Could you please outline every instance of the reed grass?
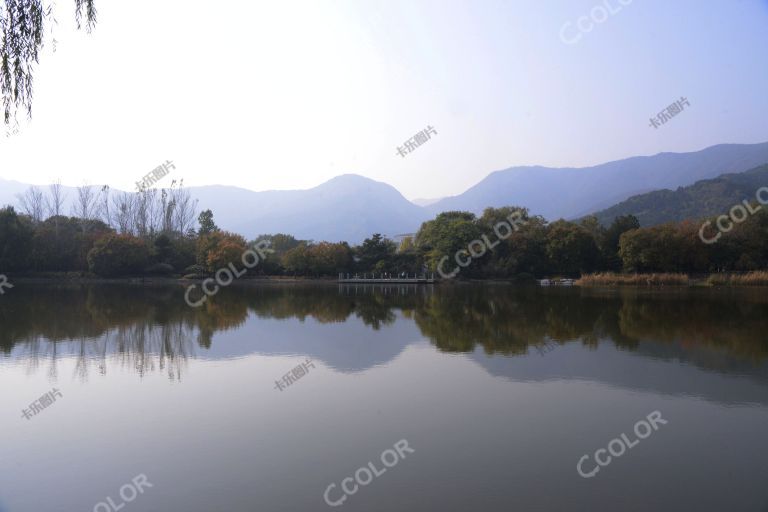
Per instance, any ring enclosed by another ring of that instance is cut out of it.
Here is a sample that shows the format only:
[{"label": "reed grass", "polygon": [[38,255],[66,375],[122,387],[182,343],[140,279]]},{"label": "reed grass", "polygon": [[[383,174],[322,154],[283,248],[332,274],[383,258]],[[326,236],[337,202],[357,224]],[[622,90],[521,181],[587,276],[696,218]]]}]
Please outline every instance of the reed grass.
[{"label": "reed grass", "polygon": [[605,272],[584,275],[574,283],[579,286],[618,286],[622,285],[635,286],[688,286],[690,282],[689,275],[681,273],[660,273],[638,274],[622,274],[610,272]]},{"label": "reed grass", "polygon": [[707,280],[707,284],[713,286],[768,286],[768,271],[752,271],[742,274],[728,274],[724,273],[711,275]]}]

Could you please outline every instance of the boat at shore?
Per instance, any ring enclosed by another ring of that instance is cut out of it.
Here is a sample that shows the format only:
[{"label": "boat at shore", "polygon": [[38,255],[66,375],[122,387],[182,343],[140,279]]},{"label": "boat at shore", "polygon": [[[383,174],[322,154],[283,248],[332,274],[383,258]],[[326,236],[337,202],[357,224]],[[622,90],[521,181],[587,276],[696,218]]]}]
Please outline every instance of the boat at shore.
[{"label": "boat at shore", "polygon": [[539,286],[573,286],[575,281],[574,279],[542,279],[538,280]]}]

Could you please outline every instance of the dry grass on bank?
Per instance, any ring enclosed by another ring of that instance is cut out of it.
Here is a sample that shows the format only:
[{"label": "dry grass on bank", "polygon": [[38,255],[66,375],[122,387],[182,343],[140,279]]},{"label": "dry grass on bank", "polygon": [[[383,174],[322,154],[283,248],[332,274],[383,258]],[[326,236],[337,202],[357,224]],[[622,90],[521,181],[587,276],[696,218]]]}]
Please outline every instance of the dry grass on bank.
[{"label": "dry grass on bank", "polygon": [[599,273],[583,275],[575,284],[579,286],[617,286],[621,285],[638,286],[688,286],[690,282],[689,275],[681,273],[662,273],[640,274],[621,274],[609,272]]},{"label": "dry grass on bank", "polygon": [[707,285],[718,286],[768,286],[768,271],[753,271],[742,274],[712,274],[707,280]]}]

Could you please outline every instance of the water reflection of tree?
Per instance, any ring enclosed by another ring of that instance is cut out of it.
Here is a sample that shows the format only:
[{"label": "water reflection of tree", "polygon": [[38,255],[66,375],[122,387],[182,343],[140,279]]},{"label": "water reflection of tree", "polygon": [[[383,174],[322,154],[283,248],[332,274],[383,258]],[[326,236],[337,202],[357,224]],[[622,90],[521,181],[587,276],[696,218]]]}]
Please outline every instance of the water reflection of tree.
[{"label": "water reflection of tree", "polygon": [[188,357],[194,356],[193,330],[180,322],[157,325],[145,322],[138,322],[130,326],[123,326],[109,330],[102,337],[88,340],[84,339],[78,340],[76,358],[76,374],[83,380],[87,379],[90,367],[95,367],[100,374],[106,375],[109,361],[115,362],[123,368],[128,369],[140,376],[156,371],[166,371],[170,379],[181,379],[182,371],[185,367]]},{"label": "water reflection of tree", "polygon": [[339,296],[351,299],[355,315],[374,330],[379,330],[382,326],[394,324],[396,317],[394,310],[399,310],[407,317],[411,317],[413,311],[430,296],[434,294],[434,286],[420,286],[407,284],[395,285],[382,284],[376,285],[366,285],[355,284],[351,285],[339,285]]},{"label": "water reflection of tree", "polygon": [[652,299],[646,295],[626,290],[621,299],[621,308],[619,312],[619,328],[628,338],[636,340],[656,340],[679,343],[684,346],[703,345],[713,349],[724,350],[739,357],[757,362],[763,360],[768,354],[768,339],[764,334],[768,325],[768,298],[763,290],[748,289],[737,292],[731,290],[716,294],[702,293],[693,298],[680,297],[675,293],[668,293]]},{"label": "water reflection of tree", "polygon": [[489,287],[453,287],[433,296],[415,311],[415,320],[424,335],[430,338],[439,349],[451,352],[462,352],[473,351],[478,344],[489,354],[496,353],[511,355],[528,353],[529,345],[542,345],[549,340],[561,342],[577,339],[588,345],[594,345],[597,339],[593,329],[599,312],[590,301],[569,300],[567,296],[554,295],[547,300],[536,299],[525,290],[506,287],[493,286]]},{"label": "water reflection of tree", "polygon": [[338,323],[347,321],[352,314],[374,330],[379,330],[382,326],[392,324],[396,318],[394,310],[413,307],[419,299],[412,292],[417,288],[410,285],[410,291],[393,287],[371,287],[363,286],[356,289],[340,286],[337,291],[328,286],[294,286],[288,285],[280,286],[268,285],[249,289],[241,289],[237,292],[253,311],[259,316],[265,318],[296,318],[302,321],[310,317],[321,323]]},{"label": "water reflection of tree", "polygon": [[763,334],[768,326],[768,299],[763,292],[755,290],[722,291],[718,290],[683,290],[676,292],[651,293],[641,290],[616,290],[609,292],[569,290],[540,290],[493,286],[489,287],[454,287],[433,295],[416,309],[414,317],[420,329],[441,351],[473,351],[478,344],[488,353],[515,354],[527,353],[529,345],[540,346],[552,339],[560,343],[577,342],[589,347],[596,347],[601,339],[628,350],[635,350],[642,341],[675,343],[685,347],[695,346],[727,351],[731,355],[758,362],[768,357],[768,343]]},{"label": "water reflection of tree", "polygon": [[493,286],[415,286],[373,287],[285,286],[267,285],[226,288],[199,308],[190,308],[183,300],[184,287],[156,286],[67,285],[63,286],[18,286],[0,304],[0,351],[22,354],[32,372],[47,363],[50,376],[57,377],[60,357],[75,357],[77,375],[86,379],[89,371],[106,372],[110,360],[141,375],[155,371],[167,372],[170,378],[179,379],[189,356],[194,356],[196,346],[210,349],[215,333],[240,327],[252,313],[261,318],[313,320],[322,323],[346,322],[354,316],[375,331],[396,321],[397,314],[414,321],[421,331],[440,351],[469,352],[480,346],[488,354],[520,355],[553,341],[562,344],[575,342],[593,348],[606,341],[626,350],[636,350],[645,341],[710,348],[753,361],[763,361],[768,355],[768,340],[763,336],[768,326],[768,299],[761,290],[684,290],[652,294],[641,290],[548,290]]},{"label": "water reflection of tree", "polygon": [[200,313],[194,311],[183,303],[179,304],[177,289],[166,287],[157,288],[72,285],[57,286],[32,286],[18,287],[12,301],[5,301],[0,309],[0,347],[6,354],[18,346],[19,356],[24,358],[30,371],[35,371],[44,363],[49,364],[49,375],[54,378],[58,375],[58,364],[61,357],[75,358],[75,375],[85,380],[93,369],[102,374],[107,372],[109,361],[142,375],[154,371],[165,371],[172,380],[180,378],[188,357],[194,354],[194,340],[197,335],[199,345],[203,343],[206,330],[222,329],[233,323],[244,321],[246,313],[237,321],[232,319],[232,315],[202,315],[202,319],[209,322],[200,321]]}]

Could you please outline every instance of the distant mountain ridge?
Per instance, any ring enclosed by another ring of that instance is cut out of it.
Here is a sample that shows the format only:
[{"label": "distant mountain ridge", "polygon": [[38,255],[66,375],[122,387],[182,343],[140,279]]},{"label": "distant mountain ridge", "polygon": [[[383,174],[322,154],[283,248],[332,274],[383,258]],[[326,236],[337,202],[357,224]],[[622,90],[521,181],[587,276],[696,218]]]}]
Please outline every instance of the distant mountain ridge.
[{"label": "distant mountain ridge", "polygon": [[[212,186],[188,187],[192,197],[198,200],[199,210],[212,209],[216,223],[220,228],[235,232],[252,239],[261,234],[286,233],[301,239],[320,241],[346,241],[357,244],[374,233],[381,233],[391,237],[397,234],[413,232],[432,215],[421,207],[410,202],[392,186],[357,175],[346,174],[334,178],[316,187],[304,190],[282,190],[257,192],[237,187],[217,185]],[[0,179],[0,207],[9,204],[20,209],[16,195],[28,190],[28,184]],[[62,186],[65,202],[62,210],[65,215],[70,215],[73,200],[77,195],[75,187]],[[39,187],[47,192],[47,186]],[[112,190],[116,194],[122,191]]]},{"label": "distant mountain ridge", "polygon": [[444,199],[426,207],[433,213],[452,210],[464,210],[480,214],[484,208],[516,205],[528,207],[533,214],[541,215],[550,220],[561,218],[572,219],[610,206],[635,195],[655,190],[689,185],[703,179],[713,178],[726,173],[739,173],[768,163],[768,143],[755,144],[722,144],[691,153],[662,153],[652,156],[634,157],[583,168],[549,168],[537,166],[516,167],[494,172],[462,194]]},{"label": "distant mountain ridge", "polygon": [[674,190],[659,190],[632,197],[618,204],[594,214],[602,224],[609,225],[617,215],[635,215],[643,226],[651,226],[664,223],[689,219],[695,220],[728,212],[734,205],[741,204],[742,200],[756,201],[756,193],[759,188],[768,186],[768,165],[764,165],[742,173],[732,174],[725,174],[713,179],[699,181],[692,185]]},{"label": "distant mountain ridge", "polygon": [[[538,166],[516,167],[494,172],[463,193],[421,207],[409,201],[391,185],[353,174],[341,175],[313,188],[302,190],[254,191],[232,186],[189,187],[193,197],[199,200],[199,209],[212,209],[216,223],[222,228],[239,233],[250,239],[260,234],[283,232],[305,239],[358,243],[375,232],[390,236],[417,231],[421,224],[443,211],[466,210],[480,214],[484,208],[514,205],[526,207],[533,213],[551,220],[562,218],[573,219],[610,207],[633,196],[660,189],[681,187],[729,173],[740,173],[768,163],[768,142],[759,144],[722,144],[691,153],[662,153],[652,156],[634,157],[584,168],[550,168]],[[29,185],[0,179],[0,205],[10,204],[19,207],[16,194],[23,193]],[[72,200],[76,195],[75,188],[63,187],[67,197],[64,212],[69,215]]]},{"label": "distant mountain ridge", "polygon": [[392,236],[398,233],[415,231],[431,215],[425,209],[410,202],[392,186],[353,174],[346,174],[332,179],[316,187],[307,190],[254,192],[241,190],[248,198],[246,202],[234,201],[228,204],[220,204],[219,198],[212,194],[211,187],[191,187],[192,195],[199,199],[202,207],[212,209],[219,225],[251,237],[265,233],[289,233],[301,239],[359,242],[377,232]]}]

